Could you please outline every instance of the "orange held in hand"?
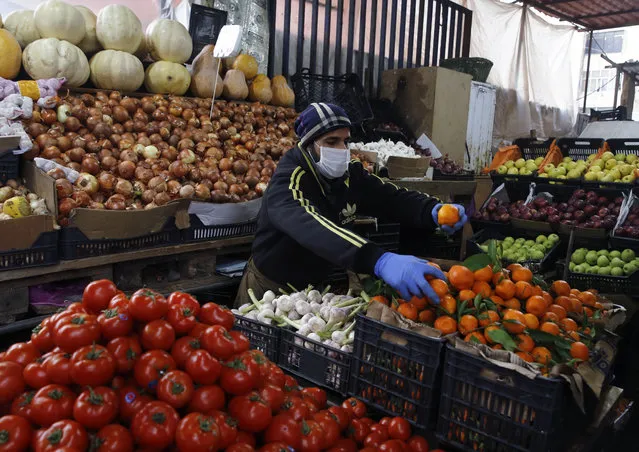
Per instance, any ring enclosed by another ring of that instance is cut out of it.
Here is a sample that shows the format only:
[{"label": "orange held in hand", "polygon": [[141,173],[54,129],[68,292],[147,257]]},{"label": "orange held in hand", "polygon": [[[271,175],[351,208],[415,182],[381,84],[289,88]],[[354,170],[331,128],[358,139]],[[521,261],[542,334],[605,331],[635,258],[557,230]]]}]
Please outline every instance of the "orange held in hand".
[{"label": "orange held in hand", "polygon": [[460,218],[458,209],[453,205],[449,204],[445,204],[439,209],[437,218],[439,225],[453,226],[459,222]]}]

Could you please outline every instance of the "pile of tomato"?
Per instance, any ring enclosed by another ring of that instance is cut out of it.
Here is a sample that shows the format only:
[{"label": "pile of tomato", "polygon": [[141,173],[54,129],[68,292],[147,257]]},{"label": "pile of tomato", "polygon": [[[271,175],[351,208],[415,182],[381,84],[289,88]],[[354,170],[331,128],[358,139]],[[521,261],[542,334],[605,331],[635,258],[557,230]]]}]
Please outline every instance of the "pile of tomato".
[{"label": "pile of tomato", "polygon": [[383,418],[377,423],[367,417],[365,405],[354,397],[337,406],[327,407],[327,394],[320,388],[303,387],[257,350],[251,350],[248,338],[233,329],[234,317],[229,309],[210,302],[202,305],[189,294],[176,292],[167,297],[147,288],[138,290],[129,298],[109,280],[91,282],[86,288],[82,300],[49,317],[33,330],[30,341],[11,345],[0,357],[0,451],[114,452],[175,450],[192,452],[225,450],[230,452],[351,451],[423,452],[429,450],[427,440],[411,433],[410,424],[403,418]]}]

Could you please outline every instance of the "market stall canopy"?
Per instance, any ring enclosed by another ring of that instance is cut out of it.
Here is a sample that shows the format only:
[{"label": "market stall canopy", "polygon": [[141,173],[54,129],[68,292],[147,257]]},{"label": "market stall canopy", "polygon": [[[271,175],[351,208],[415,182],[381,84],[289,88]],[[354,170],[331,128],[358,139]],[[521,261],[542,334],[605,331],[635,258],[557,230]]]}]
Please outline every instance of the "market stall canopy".
[{"label": "market stall canopy", "polygon": [[536,8],[548,14],[584,27],[591,30],[597,30],[630,26],[639,25],[639,4],[636,0],[522,0],[527,4]]}]

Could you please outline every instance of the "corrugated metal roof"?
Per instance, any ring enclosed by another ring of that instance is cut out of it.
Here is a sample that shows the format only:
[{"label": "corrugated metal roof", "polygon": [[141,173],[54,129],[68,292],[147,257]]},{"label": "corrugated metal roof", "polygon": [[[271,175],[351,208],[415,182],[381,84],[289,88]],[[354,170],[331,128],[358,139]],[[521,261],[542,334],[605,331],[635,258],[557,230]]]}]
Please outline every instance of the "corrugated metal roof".
[{"label": "corrugated metal roof", "polygon": [[524,0],[524,2],[539,9],[544,12],[564,20],[569,21],[587,28],[595,30],[622,27],[626,26],[639,25],[639,0]]}]

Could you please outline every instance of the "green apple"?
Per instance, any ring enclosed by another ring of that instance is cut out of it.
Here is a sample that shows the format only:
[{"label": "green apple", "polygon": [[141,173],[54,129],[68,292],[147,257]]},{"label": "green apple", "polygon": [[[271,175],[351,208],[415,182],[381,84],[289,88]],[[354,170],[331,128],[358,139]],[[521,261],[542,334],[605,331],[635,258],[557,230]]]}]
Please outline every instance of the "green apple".
[{"label": "green apple", "polygon": [[618,168],[622,176],[626,176],[630,175],[633,171],[634,170],[633,166],[627,164],[623,164],[625,165],[622,165]]},{"label": "green apple", "polygon": [[544,159],[544,157],[539,157],[535,159],[534,162],[537,167],[539,167],[543,161]]},{"label": "green apple", "polygon": [[536,242],[532,240],[526,240],[525,243],[525,245],[529,247],[534,246]]},{"label": "green apple", "polygon": [[578,170],[574,169],[567,172],[566,176],[569,179],[579,179],[577,178],[581,177],[581,172]]},{"label": "green apple", "polygon": [[605,256],[599,256],[597,260],[597,266],[601,267],[600,268],[604,267],[608,267],[610,264],[610,260]]},{"label": "green apple", "polygon": [[611,274],[611,267],[607,266],[603,267],[600,267],[598,273],[599,275],[603,275],[606,276]]},{"label": "green apple", "polygon": [[507,174],[508,170],[508,167],[505,165],[500,165],[497,169],[497,173],[503,175]]},{"label": "green apple", "polygon": [[548,164],[543,167],[545,168],[543,168],[546,173],[549,173],[550,171],[555,169],[555,166],[552,164]]},{"label": "green apple", "polygon": [[639,267],[639,258],[635,258],[635,260],[633,262],[638,269]]},{"label": "green apple", "polygon": [[601,157],[601,159],[605,162],[606,162],[612,159],[614,160],[614,155],[612,152],[608,151],[606,153],[605,151]]},{"label": "green apple", "polygon": [[606,169],[610,170],[616,167],[617,165],[617,161],[613,159],[611,159],[606,161],[605,166]]},{"label": "green apple", "polygon": [[523,168],[526,164],[526,161],[522,158],[521,158],[515,161],[515,167],[519,168]]},{"label": "green apple", "polygon": [[626,156],[626,163],[633,165],[638,162],[639,157],[638,156],[634,154],[631,154]]},{"label": "green apple", "polygon": [[568,163],[572,162],[572,158],[570,157],[565,157],[562,159],[562,163]]},{"label": "green apple", "polygon": [[635,179],[635,176],[631,174],[632,175],[628,175],[621,178],[623,179],[621,179],[623,183],[633,183]]},{"label": "green apple", "polygon": [[598,256],[609,256],[609,251],[604,249],[597,251]]},{"label": "green apple", "polygon": [[506,237],[503,241],[503,242],[514,243],[515,239],[513,237],[510,236]]},{"label": "green apple", "polygon": [[545,173],[542,173],[538,174],[538,177],[543,178],[548,178],[550,177],[549,174]]},{"label": "green apple", "polygon": [[565,167],[559,167],[555,170],[557,175],[561,175],[565,176],[567,173],[567,171]]},{"label": "green apple", "polygon": [[540,235],[536,237],[535,241],[537,244],[541,244],[545,243],[548,239],[545,235]]},{"label": "green apple", "polygon": [[503,242],[502,241],[501,246],[504,251],[510,249],[512,242]]},{"label": "green apple", "polygon": [[598,256],[596,251],[589,251],[586,255],[586,262],[591,265],[596,265],[597,261],[599,256]]},{"label": "green apple", "polygon": [[517,175],[519,174],[519,170],[516,168],[515,167],[511,167],[507,172],[508,175]]},{"label": "green apple", "polygon": [[539,250],[532,250],[530,254],[532,260],[541,260],[544,258],[545,254],[545,253]]},{"label": "green apple", "polygon": [[621,255],[621,259],[628,263],[629,263],[634,260],[636,256],[634,251],[630,249],[626,249],[622,251]]},{"label": "green apple", "polygon": [[627,155],[621,154],[617,154],[613,157],[619,162],[625,162],[626,156]]},{"label": "green apple", "polygon": [[613,276],[619,277],[620,276],[624,276],[624,272],[623,268],[619,267],[612,267],[611,270],[610,274]]},{"label": "green apple", "polygon": [[584,262],[584,263],[580,265],[584,268],[584,272],[588,272],[586,271],[592,266],[586,262]]},{"label": "green apple", "polygon": [[520,237],[516,239],[515,238],[515,243],[522,245],[526,242],[526,239],[521,237]]},{"label": "green apple", "polygon": [[538,166],[537,165],[534,160],[530,159],[526,161],[526,168],[530,169],[531,170],[536,170]]},{"label": "green apple", "polygon": [[[597,173],[595,172],[587,172],[584,177],[585,177],[585,179],[589,181],[593,181],[597,180]],[[499,172],[499,169],[498,170]]]},{"label": "green apple", "polygon": [[588,274],[598,274],[599,268],[598,266],[591,266],[587,271]]},{"label": "green apple", "polygon": [[615,181],[617,181],[621,180],[622,175],[620,169],[617,167],[611,170],[610,170],[609,174],[613,176]]},{"label": "green apple", "polygon": [[531,175],[534,173],[529,169],[525,167],[520,169],[519,170],[519,174],[522,175],[526,176]]},{"label": "green apple", "polygon": [[567,168],[569,171],[575,169],[577,167],[577,163],[573,161],[568,163],[567,164]]},{"label": "green apple", "polygon": [[611,259],[610,264],[612,267],[621,268],[625,265],[625,262],[621,259],[618,257],[612,257],[611,255]]},{"label": "green apple", "polygon": [[551,250],[556,244],[556,243],[549,240],[543,244],[545,250]]},{"label": "green apple", "polygon": [[574,271],[574,269],[577,264],[576,264],[572,262],[570,262],[569,265],[569,269],[570,271]]},{"label": "green apple", "polygon": [[505,166],[509,169],[514,167],[515,163],[511,160],[507,161],[504,165]]},{"label": "green apple", "polygon": [[554,243],[560,242],[559,241],[559,236],[556,234],[551,234],[548,236],[548,240]]},{"label": "green apple", "polygon": [[612,258],[621,258],[621,252],[617,250],[614,250],[609,252],[609,257]]},{"label": "green apple", "polygon": [[586,257],[586,253],[585,253],[581,251],[576,251],[572,254],[571,261],[578,265],[582,264],[585,261]]},{"label": "green apple", "polygon": [[595,159],[592,163],[591,167],[596,166],[600,168],[600,169],[604,167],[605,163],[605,161],[601,159]]},{"label": "green apple", "polygon": [[626,276],[628,276],[637,271],[637,266],[632,262],[624,265],[623,269]]},{"label": "green apple", "polygon": [[576,273],[584,273],[585,271],[582,265],[575,265],[577,266],[573,267],[572,271]]},{"label": "green apple", "polygon": [[598,179],[603,182],[615,182],[615,176],[609,173],[607,174],[605,174],[602,178]]}]

